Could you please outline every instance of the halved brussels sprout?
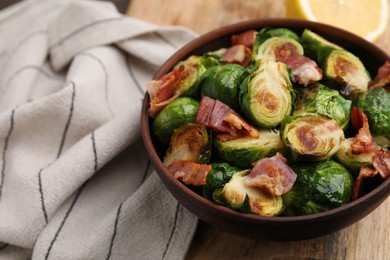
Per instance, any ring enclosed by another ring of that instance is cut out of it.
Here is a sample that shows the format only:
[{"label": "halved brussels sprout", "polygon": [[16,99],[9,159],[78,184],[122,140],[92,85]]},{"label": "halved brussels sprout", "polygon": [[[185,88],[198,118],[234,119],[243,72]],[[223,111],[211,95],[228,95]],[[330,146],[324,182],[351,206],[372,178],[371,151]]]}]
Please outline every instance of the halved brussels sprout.
[{"label": "halved brussels sprout", "polygon": [[238,111],[239,107],[238,92],[239,94],[239,87],[243,78],[246,74],[245,68],[239,65],[233,64],[229,64],[221,66],[215,66],[208,69],[203,75],[200,82],[201,94],[203,96],[208,96],[212,98],[217,99],[224,103],[233,109]]},{"label": "halved brussels sprout", "polygon": [[346,138],[341,144],[339,149],[335,155],[336,155],[336,157],[340,162],[342,164],[352,172],[355,176],[356,177],[359,171],[361,166],[372,165],[372,160],[373,156],[377,153],[374,151],[361,153],[359,154],[355,154],[352,152],[352,148],[351,146],[354,142],[354,138]]},{"label": "halved brussels sprout", "polygon": [[283,207],[283,202],[281,196],[274,196],[259,189],[250,187],[245,184],[245,179],[250,170],[245,170],[236,173],[232,176],[229,182],[225,184],[223,188],[218,189],[214,191],[213,196],[216,202],[231,208],[235,210],[247,213],[253,213],[264,216],[273,216],[277,215],[282,211]]},{"label": "halved brussels sprout", "polygon": [[304,159],[317,161],[324,160],[335,154],[338,150],[342,141],[345,139],[343,130],[340,127],[335,120],[319,116],[305,116],[301,117],[288,117],[283,123],[281,132],[284,145],[289,148],[294,159]]},{"label": "halved brussels sprout", "polygon": [[344,166],[332,160],[327,160],[322,162],[312,163],[298,164],[291,166],[297,175],[296,181],[292,189],[288,192],[282,195],[285,208],[284,215],[305,215],[312,214],[332,209],[348,203],[351,199],[354,180],[352,176]]},{"label": "halved brussels sprout", "polygon": [[207,130],[206,126],[200,124],[190,123],[186,123],[175,130],[171,137],[170,145],[167,151],[163,162],[165,166],[169,166],[173,161],[178,160],[192,161],[200,164],[204,164],[209,162],[211,155],[212,143],[211,136]]},{"label": "halved brussels sprout", "polygon": [[378,87],[370,90],[366,93],[360,96],[357,101],[357,107],[365,113],[368,119],[369,124],[371,133],[374,139],[377,143],[379,145],[386,148],[389,147],[390,133],[390,91],[384,88]]},{"label": "halved brussels sprout", "polygon": [[252,55],[252,59],[269,59],[273,61],[281,61],[286,58],[292,55],[296,54],[303,55],[304,51],[303,48],[299,42],[295,40],[290,38],[278,37],[273,37],[268,39],[256,48],[253,48]]},{"label": "halved brussels sprout", "polygon": [[342,129],[346,127],[349,121],[350,117],[352,102],[342,97],[338,91],[329,88],[324,85],[319,83],[316,83],[306,88],[299,89],[299,97],[297,101],[293,115],[296,116],[302,116],[311,114],[315,114],[333,119],[337,122]]},{"label": "halved brussels sprout", "polygon": [[288,66],[284,63],[267,60],[261,60],[254,66],[257,66],[252,73],[245,78],[240,87],[239,101],[242,112],[247,117],[255,124],[260,127],[269,128],[273,128],[280,124],[286,115],[290,114],[292,110],[293,97],[294,93],[290,79]]},{"label": "halved brussels sprout", "polygon": [[332,51],[336,49],[342,49],[341,47],[327,40],[321,36],[308,29],[305,29],[302,34],[301,37],[301,43],[304,49],[305,55],[311,58],[317,62],[318,64],[322,64]]},{"label": "halved brussels sprout", "polygon": [[158,141],[162,144],[168,145],[174,130],[184,124],[190,122],[194,122],[197,111],[199,107],[199,102],[193,98],[185,97],[181,97],[176,99],[169,104],[161,110],[152,123],[152,129],[154,134]]},{"label": "halved brussels sprout", "polygon": [[217,162],[211,164],[211,170],[208,174],[206,178],[206,183],[203,187],[202,191],[202,195],[206,198],[210,200],[213,200],[213,193],[216,189],[223,188],[226,183],[230,181],[231,177],[236,173],[242,170],[238,168],[233,166],[226,162]]},{"label": "halved brussels sprout", "polygon": [[198,84],[201,77],[206,71],[208,67],[218,65],[218,61],[214,58],[209,56],[191,56],[185,60],[180,62],[176,65],[174,69],[184,65],[184,71],[180,81],[179,80],[178,88],[177,92],[179,92],[181,96],[193,97],[197,97],[199,94]]},{"label": "halved brussels sprout", "polygon": [[286,38],[288,38],[297,41],[298,43],[300,39],[298,35],[294,32],[286,28],[280,28],[264,27],[256,34],[256,38],[252,49],[256,53],[258,49],[260,45],[261,45],[267,40],[273,37]]},{"label": "halved brussels sprout", "polygon": [[343,50],[333,50],[325,60],[322,66],[324,77],[331,85],[333,87],[338,89],[342,95],[349,97],[353,99],[358,95],[367,92],[368,85],[371,80],[370,76],[360,59],[351,53],[347,51]]},{"label": "halved brussels sprout", "polygon": [[283,143],[280,137],[279,130],[272,130],[264,129],[259,131],[259,137],[255,138],[248,136],[234,139],[227,141],[221,141],[214,138],[214,151],[217,156],[222,159],[235,165],[242,167],[251,167],[252,163],[257,161],[257,160],[275,155],[279,151],[281,151],[284,147]]}]

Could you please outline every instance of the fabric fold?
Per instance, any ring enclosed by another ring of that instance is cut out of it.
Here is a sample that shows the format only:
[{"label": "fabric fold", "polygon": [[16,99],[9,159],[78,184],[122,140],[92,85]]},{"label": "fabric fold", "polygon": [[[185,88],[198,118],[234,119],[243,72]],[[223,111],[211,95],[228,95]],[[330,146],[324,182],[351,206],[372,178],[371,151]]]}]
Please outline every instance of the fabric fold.
[{"label": "fabric fold", "polygon": [[184,258],[197,224],[197,218],[183,207],[165,188],[152,167],[140,136],[140,112],[145,91],[145,83],[150,80],[158,67],[177,50],[197,35],[185,28],[159,26],[119,14],[111,3],[98,1],[56,0],[27,0],[14,5],[0,12],[0,48],[0,259],[156,259],[180,259]]}]

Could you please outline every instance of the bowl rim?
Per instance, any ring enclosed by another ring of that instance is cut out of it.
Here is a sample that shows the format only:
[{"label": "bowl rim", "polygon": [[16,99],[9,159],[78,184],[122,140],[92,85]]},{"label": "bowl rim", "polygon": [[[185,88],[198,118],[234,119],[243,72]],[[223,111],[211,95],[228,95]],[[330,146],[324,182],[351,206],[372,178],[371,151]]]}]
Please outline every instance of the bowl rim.
[{"label": "bowl rim", "polygon": [[[147,112],[150,100],[147,92],[144,97],[141,115],[141,121],[142,137],[152,162],[158,174],[164,183],[176,186],[182,194],[200,202],[206,208],[214,213],[218,212],[224,214],[227,218],[238,221],[244,220],[251,223],[267,221],[265,222],[272,224],[292,223],[301,224],[324,218],[336,218],[341,215],[347,215],[352,212],[354,208],[375,202],[373,207],[356,221],[366,216],[384,201],[390,195],[390,178],[386,179],[374,189],[363,196],[346,204],[333,209],[313,214],[298,216],[263,216],[255,214],[238,212],[234,210],[208,200],[192,190],[184,184],[176,179],[173,175],[168,174],[155,148],[150,134],[149,119]],[[159,78],[170,70],[178,61],[183,59],[193,53],[195,49],[209,41],[241,31],[249,30],[251,28],[261,28],[269,26],[276,27],[288,27],[286,28],[298,27],[302,29],[306,28],[314,31],[321,30],[326,30],[335,37],[355,43],[363,48],[367,48],[378,57],[383,57],[384,60],[390,60],[390,56],[377,46],[370,42],[354,34],[339,28],[326,24],[298,19],[282,18],[272,18],[270,19],[254,19],[226,25],[203,34],[186,44],[177,51],[165,62],[161,66],[155,74],[153,79]],[[152,160],[154,158],[159,160]]]}]

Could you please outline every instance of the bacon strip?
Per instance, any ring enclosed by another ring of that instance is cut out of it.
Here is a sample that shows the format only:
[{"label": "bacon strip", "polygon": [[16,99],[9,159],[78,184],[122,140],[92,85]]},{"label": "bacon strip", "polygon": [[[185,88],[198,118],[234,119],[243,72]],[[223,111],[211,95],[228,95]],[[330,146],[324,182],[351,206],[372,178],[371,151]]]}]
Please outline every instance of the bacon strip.
[{"label": "bacon strip", "polygon": [[[386,61],[384,65],[381,66],[378,70],[377,74],[374,79],[370,84],[368,88],[371,89],[375,88],[376,87],[384,87],[390,83],[390,62],[388,61]],[[389,88],[390,90],[390,86],[388,86]]]},{"label": "bacon strip", "polygon": [[168,73],[164,75],[161,79],[157,80],[153,80],[147,83],[146,85],[151,102],[150,103],[149,114],[151,117],[155,117],[161,109],[178,97],[180,95],[177,93],[175,93],[182,78],[185,77],[185,67],[182,65]]},{"label": "bacon strip", "polygon": [[354,141],[352,145],[351,146],[353,155],[354,154],[358,154],[371,152],[377,150],[377,146],[375,142],[374,142],[370,132],[367,115],[366,117],[363,111],[355,107],[353,107],[351,113],[351,117],[352,123],[355,129],[359,129],[359,130],[358,134],[354,137]]},{"label": "bacon strip", "polygon": [[233,35],[232,38],[232,45],[243,45],[251,49],[252,48],[254,44],[256,39],[257,31],[253,30],[249,30],[239,34]]},{"label": "bacon strip", "polygon": [[359,196],[361,192],[362,183],[363,179],[368,178],[372,178],[376,176],[377,172],[378,171],[369,166],[362,166],[360,169],[359,175],[358,176],[355,180],[352,193],[352,200],[356,200]]},{"label": "bacon strip", "polygon": [[373,156],[373,158],[372,162],[374,167],[379,173],[383,179],[387,179],[390,175],[390,152],[389,150],[381,149]]},{"label": "bacon strip", "polygon": [[298,83],[306,86],[317,81],[321,80],[323,75],[322,70],[318,66],[316,62],[305,56],[297,54],[294,54],[287,57],[281,61],[286,64],[290,67],[291,71],[295,78]]},{"label": "bacon strip", "polygon": [[210,128],[214,132],[218,134],[222,134],[225,138],[231,137],[230,139],[249,135],[255,138],[257,138],[259,135],[258,131],[243,119],[233,110],[230,107],[218,100],[216,100],[206,96],[203,96],[200,102],[200,105],[196,117],[195,122],[198,123],[203,124]]},{"label": "bacon strip", "polygon": [[226,63],[233,64],[237,64],[241,65],[245,67],[249,66],[251,62],[251,49],[243,45],[234,45],[226,50],[226,51],[222,53],[221,58],[221,62]]},{"label": "bacon strip", "polygon": [[278,196],[289,191],[293,186],[296,180],[297,176],[295,172],[288,166],[285,159],[282,154],[278,153],[274,156],[269,158],[265,158],[258,161],[253,168],[246,179],[245,184],[251,187],[259,188],[273,195],[277,195]]},{"label": "bacon strip", "polygon": [[198,164],[192,161],[188,161],[176,160],[171,163],[167,168],[168,172],[173,175],[176,179],[180,180],[187,185],[199,186],[203,186],[206,182],[206,178],[208,174],[211,170],[211,165],[203,164]]}]

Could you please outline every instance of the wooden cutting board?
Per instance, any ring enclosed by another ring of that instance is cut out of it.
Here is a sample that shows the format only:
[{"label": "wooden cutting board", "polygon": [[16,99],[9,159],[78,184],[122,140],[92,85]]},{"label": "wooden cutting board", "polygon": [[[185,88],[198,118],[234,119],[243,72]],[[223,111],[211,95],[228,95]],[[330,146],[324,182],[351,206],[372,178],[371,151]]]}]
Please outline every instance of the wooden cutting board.
[{"label": "wooden cutting board", "polygon": [[[185,259],[271,259],[275,260],[316,259],[338,259],[385,260],[390,259],[390,199],[387,199],[382,205],[365,218],[351,226],[335,233],[315,239],[295,242],[275,242],[247,239],[230,234],[212,227],[204,222],[200,222],[196,234]],[[180,25],[190,28],[196,32],[202,34],[224,25],[251,19],[285,17],[284,1],[266,0],[184,0],[132,0],[129,5],[127,14],[134,17],[162,25]],[[390,26],[387,27],[387,32],[375,43],[381,48],[390,54]]]}]

